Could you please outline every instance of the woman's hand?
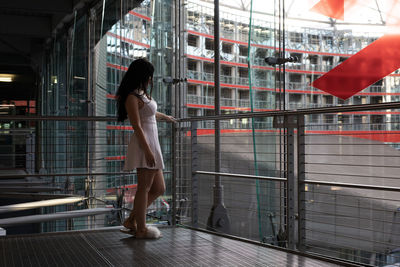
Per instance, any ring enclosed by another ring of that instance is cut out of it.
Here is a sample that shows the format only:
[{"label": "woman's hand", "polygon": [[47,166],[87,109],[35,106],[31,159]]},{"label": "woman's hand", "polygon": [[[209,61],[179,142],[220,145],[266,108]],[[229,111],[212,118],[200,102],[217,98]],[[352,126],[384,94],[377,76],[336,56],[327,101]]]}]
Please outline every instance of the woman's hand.
[{"label": "woman's hand", "polygon": [[166,121],[173,123],[177,123],[177,120],[172,116],[166,115]]},{"label": "woman's hand", "polygon": [[173,123],[177,123],[177,120],[172,116],[167,115],[163,113],[157,112],[156,115],[157,120],[159,120]]},{"label": "woman's hand", "polygon": [[146,162],[149,167],[154,167],[155,165],[155,159],[154,155],[151,151],[147,151],[145,154],[145,156]]}]

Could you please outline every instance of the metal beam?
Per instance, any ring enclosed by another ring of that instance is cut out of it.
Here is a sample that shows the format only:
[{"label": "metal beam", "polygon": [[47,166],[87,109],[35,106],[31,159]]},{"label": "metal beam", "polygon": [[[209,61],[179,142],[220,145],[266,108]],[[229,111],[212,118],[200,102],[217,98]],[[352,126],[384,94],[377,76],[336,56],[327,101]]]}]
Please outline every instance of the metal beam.
[{"label": "metal beam", "polygon": [[1,181],[0,179],[0,187],[9,186],[33,186],[51,184],[51,182],[47,181],[31,181],[33,182],[27,181]]},{"label": "metal beam", "polygon": [[35,215],[15,217],[15,218],[0,219],[0,226],[5,227],[23,224],[37,223],[56,220],[73,218],[91,216],[101,214],[108,213],[116,209],[112,208],[97,208],[93,209],[89,209],[79,210],[64,212],[60,212],[52,214]]},{"label": "metal beam", "polygon": [[0,192],[49,192],[56,191],[60,191],[63,189],[56,187],[19,187],[13,186],[15,187],[9,186],[3,186],[5,187],[0,187]]},{"label": "metal beam", "polygon": [[56,0],[58,1],[50,0],[34,0],[36,1],[28,0],[14,0],[12,1],[0,1],[0,10],[4,11],[21,13],[24,12],[32,12],[40,14],[67,13],[72,13],[74,5],[73,1],[69,0]]},{"label": "metal beam", "polygon": [[[65,197],[72,197],[75,195],[61,194],[53,194],[33,193],[28,193],[6,192],[8,193],[4,193],[0,194],[0,198],[20,199],[29,199],[36,200],[53,199]],[[75,196],[78,197],[80,196]]]},{"label": "metal beam", "polygon": [[14,204],[10,205],[0,206],[0,213],[4,213],[18,211],[32,209],[38,208],[45,207],[60,205],[76,203],[84,200],[86,198],[84,197],[66,197],[68,198],[63,198],[47,200],[38,201],[22,203]]}]

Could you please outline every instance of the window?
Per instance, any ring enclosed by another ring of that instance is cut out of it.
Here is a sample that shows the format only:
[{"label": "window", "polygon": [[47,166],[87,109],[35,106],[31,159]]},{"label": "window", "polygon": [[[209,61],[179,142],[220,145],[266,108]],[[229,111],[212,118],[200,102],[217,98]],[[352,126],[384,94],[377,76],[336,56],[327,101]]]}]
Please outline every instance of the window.
[{"label": "window", "polygon": [[214,73],[214,64],[210,63],[204,63],[203,70],[204,72],[209,73]]},{"label": "window", "polygon": [[191,95],[197,95],[197,85],[189,84],[188,87],[188,94]]},{"label": "window", "polygon": [[382,103],[383,101],[383,97],[381,96],[371,96],[370,100],[370,104],[375,104]]},{"label": "window", "polygon": [[324,95],[323,98],[323,103],[327,105],[332,105],[333,103],[333,96],[329,95]]},{"label": "window", "polygon": [[333,123],[334,121],[334,115],[332,114],[324,114],[324,116],[323,114],[324,118],[323,122],[329,124],[329,123]]},{"label": "window", "polygon": [[233,45],[229,43],[222,43],[222,52],[226,53],[231,54],[233,49]]},{"label": "window", "polygon": [[302,76],[299,74],[290,74],[289,77],[289,82],[293,82],[300,83],[301,81]]},{"label": "window", "polygon": [[195,71],[197,71],[197,61],[190,59],[188,59],[188,70]]},{"label": "window", "polygon": [[225,76],[231,76],[232,74],[232,67],[228,66],[221,66],[221,74]]},{"label": "window", "polygon": [[289,32],[289,36],[290,42],[298,43],[302,43],[302,33],[293,32]]},{"label": "window", "polygon": [[323,41],[325,45],[332,46],[333,44],[333,37],[331,36],[323,36]]},{"label": "window", "polygon": [[208,96],[214,96],[214,91],[215,93],[214,87],[206,87],[205,89],[204,87],[205,94],[203,95]]},{"label": "window", "polygon": [[205,38],[205,48],[208,50],[214,50],[214,40],[213,40],[209,38]]},{"label": "window", "polygon": [[228,88],[222,88],[221,91],[221,97],[224,98],[230,98],[228,99],[232,98],[232,89]]},{"label": "window", "polygon": [[242,100],[248,100],[249,98],[249,91],[238,90],[240,91],[238,91],[239,93],[239,99]]},{"label": "window", "polygon": [[198,109],[190,108],[188,108],[188,116],[191,117],[197,116],[197,113]]},{"label": "window", "polygon": [[314,56],[310,55],[308,58],[310,62],[310,64],[316,64],[314,65],[318,64],[318,56]]},{"label": "window", "polygon": [[247,46],[239,46],[239,55],[242,56],[247,56],[248,52],[248,50]]},{"label": "window", "polygon": [[192,35],[193,34],[188,34],[188,45],[190,46],[197,47],[198,45],[198,38],[199,40],[198,36]]},{"label": "window", "polygon": [[308,38],[309,44],[316,45],[318,45],[320,40],[320,39],[318,35],[310,34],[309,36],[308,34]]},{"label": "window", "polygon": [[239,77],[244,78],[248,78],[248,69],[246,68],[238,68],[239,73]]}]

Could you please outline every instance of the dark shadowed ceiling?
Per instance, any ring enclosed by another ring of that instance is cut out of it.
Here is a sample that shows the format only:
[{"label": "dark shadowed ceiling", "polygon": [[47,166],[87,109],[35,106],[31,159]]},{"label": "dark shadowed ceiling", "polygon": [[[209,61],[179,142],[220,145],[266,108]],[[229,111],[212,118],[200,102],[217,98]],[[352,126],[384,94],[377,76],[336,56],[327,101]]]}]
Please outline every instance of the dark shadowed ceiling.
[{"label": "dark shadowed ceiling", "polygon": [[38,74],[42,63],[45,44],[55,33],[69,23],[73,17],[74,9],[78,10],[97,1],[89,0],[2,0],[0,3],[0,73],[14,74],[14,82],[10,83],[0,82],[0,100],[8,99],[12,100],[27,99],[35,99],[35,94],[38,82]]}]

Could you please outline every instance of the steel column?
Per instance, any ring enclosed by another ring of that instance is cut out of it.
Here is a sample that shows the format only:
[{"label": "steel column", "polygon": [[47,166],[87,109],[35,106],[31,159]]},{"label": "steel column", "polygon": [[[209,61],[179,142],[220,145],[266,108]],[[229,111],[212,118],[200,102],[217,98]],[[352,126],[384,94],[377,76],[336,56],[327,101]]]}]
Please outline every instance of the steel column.
[{"label": "steel column", "polygon": [[305,126],[304,115],[298,115],[297,118],[297,152],[297,176],[298,204],[298,244],[297,249],[300,251],[305,251],[305,217],[306,213],[305,198],[305,184],[303,183],[305,179]]}]

